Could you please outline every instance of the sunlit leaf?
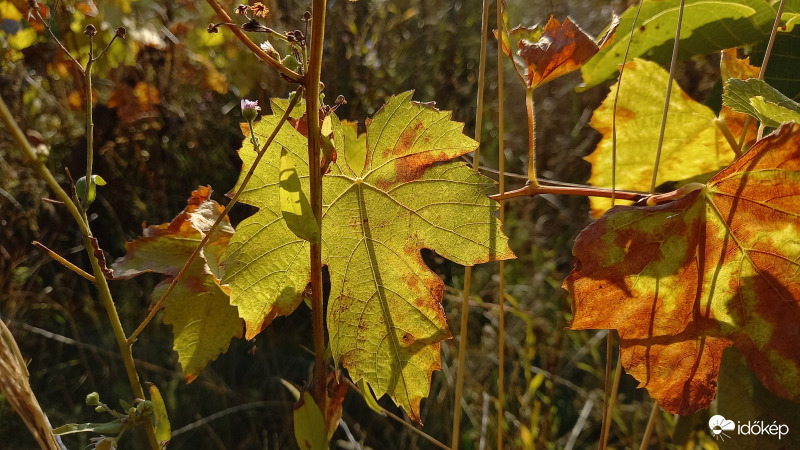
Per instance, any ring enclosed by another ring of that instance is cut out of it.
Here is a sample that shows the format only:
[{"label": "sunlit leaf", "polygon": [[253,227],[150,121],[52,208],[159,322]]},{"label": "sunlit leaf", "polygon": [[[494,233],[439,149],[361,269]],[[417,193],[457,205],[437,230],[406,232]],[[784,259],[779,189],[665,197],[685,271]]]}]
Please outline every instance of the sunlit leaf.
[{"label": "sunlit leaf", "polygon": [[[486,197],[495,184],[460,162],[438,163],[473,151],[478,143],[462,134],[463,124],[450,120],[450,114],[410,101],[411,92],[392,97],[367,126],[366,138],[354,138],[354,129],[331,116],[334,141],[338,158],[324,177],[322,239],[324,263],[328,265],[332,285],[326,320],[334,359],[345,366],[354,382],[364,378],[378,396],[387,393],[418,421],[420,400],[429,393],[432,371],[440,369],[440,341],[450,336],[440,302],[444,284],[422,261],[420,250],[426,247],[455,262],[466,265],[513,257],[495,214],[497,205]],[[309,279],[308,244],[288,230],[281,216],[278,191],[280,150],[283,146],[292,154],[303,189],[308,190],[308,172],[306,140],[294,127],[284,126],[278,133],[241,200],[259,207],[259,213],[241,222],[225,256],[226,278],[232,289],[232,300],[247,324],[247,338],[253,338],[278,315],[290,314],[299,304]],[[255,126],[260,139],[266,139],[279,121],[276,115],[266,115]],[[239,153],[246,173],[256,155],[247,139]]]},{"label": "sunlit leaf", "polygon": [[153,407],[153,412],[154,428],[157,439],[162,448],[166,447],[171,439],[171,428],[165,403],[161,394],[157,386],[152,383],[148,383],[148,391]]},{"label": "sunlit leaf", "polygon": [[[635,60],[627,64],[617,107],[617,150],[616,185],[618,189],[649,191],[651,184],[663,111],[664,97],[669,77],[667,72],[655,63],[643,60]],[[656,185],[669,181],[679,181],[705,173],[717,171],[731,161],[734,155],[732,149],[714,124],[716,116],[709,108],[692,100],[674,81],[670,104]],[[604,135],[594,152],[586,158],[592,165],[592,175],[589,181],[593,186],[612,187],[612,116],[616,84],[592,117],[591,126]],[[592,213],[597,217],[612,205],[609,199],[591,198]]]},{"label": "sunlit leaf", "polygon": [[[226,218],[214,232],[200,255],[191,265],[168,298],[165,305],[164,323],[173,326],[174,343],[173,348],[178,352],[178,359],[188,383],[193,381],[208,363],[227,350],[231,339],[241,337],[242,327],[236,308],[230,305],[228,287],[220,284],[219,258],[226,249],[233,230]],[[221,206],[209,198],[212,190],[208,187],[201,187],[193,192],[186,208],[172,222],[145,228],[142,237],[126,244],[126,256],[116,261],[112,267],[115,271],[115,279],[132,277],[145,272],[157,272],[170,276],[155,287],[152,295],[154,299],[160,298],[174,277],[183,266],[221,212]]]},{"label": "sunlit leaf", "polygon": [[737,79],[731,79],[726,83],[722,103],[736,111],[748,114],[763,122],[765,126],[775,127],[790,121],[800,122],[800,105],[784,95],[763,81],[756,79],[741,80]]},{"label": "sunlit leaf", "polygon": [[[729,48],[755,43],[769,35],[776,12],[767,2],[760,0],[686,0],[682,25],[678,57],[682,59],[701,54],[709,54]],[[629,54],[629,59],[640,57],[660,63],[670,62],[681,0],[645,0],[637,22]],[[613,43],[601,51],[581,68],[584,84],[582,88],[592,87],[610,79],[617,74],[628,44],[637,6],[633,5],[620,16],[619,32]]]},{"label": "sunlit leaf", "polygon": [[797,325],[800,290],[800,124],[784,125],[711,179],[708,184],[676,200],[656,206],[617,206],[578,235],[574,250],[576,265],[565,284],[573,299],[573,329],[616,329],[619,334],[622,365],[670,413],[689,414],[708,407],[715,394],[722,352],[726,347],[735,346],[768,389],[785,399],[800,400],[800,329]]},{"label": "sunlit leaf", "polygon": [[523,39],[518,42],[520,56],[525,60],[527,67],[527,83],[529,87],[539,86],[560,76],[578,69],[604,46],[610,43],[613,39],[619,19],[615,17],[605,34],[596,42],[567,17],[562,24],[555,17],[551,16],[538,40],[534,41]]},{"label": "sunlit leaf", "polygon": [[291,154],[283,147],[280,158],[280,175],[279,192],[282,216],[289,229],[298,237],[312,243],[318,243],[320,239],[320,231],[307,197],[303,190]]},{"label": "sunlit leaf", "polygon": [[295,438],[300,449],[305,450],[328,450],[328,445],[327,432],[323,416],[319,407],[315,402],[311,394],[307,392],[303,392],[302,399],[294,409],[293,413]]}]

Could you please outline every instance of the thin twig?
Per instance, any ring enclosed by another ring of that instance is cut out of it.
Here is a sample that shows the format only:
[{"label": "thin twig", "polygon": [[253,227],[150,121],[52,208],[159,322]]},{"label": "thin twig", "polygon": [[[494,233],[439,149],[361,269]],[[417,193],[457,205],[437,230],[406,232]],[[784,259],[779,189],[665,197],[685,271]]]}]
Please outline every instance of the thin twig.
[{"label": "thin twig", "polygon": [[618,359],[615,372],[613,385],[612,386],[610,398],[608,403],[608,407],[603,419],[599,450],[604,450],[606,449],[611,422],[613,418],[613,414],[616,401],[621,374],[622,364],[620,359]]},{"label": "thin twig", "polygon": [[43,25],[47,30],[51,36],[54,41],[58,44],[61,49],[69,58],[72,62],[76,64],[82,73],[84,69],[80,62],[76,59],[56,36],[53,31],[49,23],[43,19],[39,11],[38,3],[32,9],[37,18]]},{"label": "thin twig", "polygon": [[660,408],[657,401],[653,400],[653,406],[651,411],[643,438],[640,446],[640,450],[646,450],[655,426]]},{"label": "thin twig", "polygon": [[[407,421],[384,408],[379,406],[382,412],[387,416],[398,422],[406,428],[414,432],[436,446],[445,450],[451,450],[451,448],[419,429]],[[343,377],[350,388],[360,395],[364,395],[355,383],[353,383],[348,377]]]},{"label": "thin twig", "polygon": [[[464,378],[466,367],[466,357],[469,311],[469,300],[471,288],[472,266],[465,266],[463,298],[461,313],[458,356],[453,418],[451,438],[451,446],[453,450],[457,450],[459,446],[463,387]],[[486,56],[488,41],[488,21],[490,0],[483,0],[481,36],[481,45],[478,75],[478,89],[476,110],[475,139],[478,144],[473,154],[472,167],[476,170],[480,170],[480,155],[482,136],[482,122],[484,103]]]},{"label": "thin twig", "polygon": [[92,282],[96,282],[96,278],[93,276],[87,273],[64,258],[38,241],[33,241],[32,244],[37,247],[44,251],[52,258],[67,268],[71,270],[82,277]]},{"label": "thin twig", "polygon": [[250,39],[245,32],[236,25],[231,25],[232,19],[217,1],[213,0],[207,0],[207,2],[215,11],[220,18],[240,41],[246,45],[256,56],[266,62],[284,76],[290,80],[304,86],[305,82],[305,77],[289,69],[279,61],[268,54]]},{"label": "thin twig", "polygon": [[128,344],[132,344],[161,308],[172,291],[201,251],[216,228],[224,219],[235,204],[248,183],[261,159],[272,142],[289,116],[292,110],[301,97],[301,90],[295,91],[295,93],[283,115],[273,131],[257,155],[244,179],[233,197],[197,246],[184,265],[172,281],[161,297],[142,322],[132,334],[127,339]]},{"label": "thin twig", "polygon": [[[498,450],[502,450],[503,446],[504,403],[505,349],[505,260],[500,260],[498,266],[499,285],[498,290],[498,306],[499,310],[498,331],[498,418],[497,441]],[[498,162],[499,182],[499,195],[504,195],[506,189],[504,172],[505,174],[504,107],[504,83],[502,42],[498,42],[497,59],[498,107]],[[503,32],[504,23],[503,18],[502,3],[498,0],[497,14],[498,28]],[[499,199],[499,217],[502,228],[505,221],[505,200]],[[531,133],[529,145],[533,145],[533,137]],[[532,120],[532,109],[528,118]],[[517,69],[512,57],[512,65]],[[529,128],[534,126],[529,122]],[[532,127],[528,129],[533,133]]]},{"label": "thin twig", "polygon": [[505,200],[518,197],[527,196],[534,196],[544,194],[573,195],[577,196],[611,198],[613,194],[617,199],[628,200],[637,202],[648,199],[652,194],[633,191],[622,191],[618,190],[614,192],[610,189],[587,186],[556,186],[540,185],[536,187],[528,183],[525,187],[500,194],[489,196],[496,201]]},{"label": "thin twig", "polygon": [[667,120],[674,75],[677,63],[677,59],[683,15],[685,7],[685,0],[681,0],[679,10],[675,38],[670,66],[667,89],[665,97],[664,105],[660,130],[655,161],[650,190],[651,194],[655,192],[657,177]]}]

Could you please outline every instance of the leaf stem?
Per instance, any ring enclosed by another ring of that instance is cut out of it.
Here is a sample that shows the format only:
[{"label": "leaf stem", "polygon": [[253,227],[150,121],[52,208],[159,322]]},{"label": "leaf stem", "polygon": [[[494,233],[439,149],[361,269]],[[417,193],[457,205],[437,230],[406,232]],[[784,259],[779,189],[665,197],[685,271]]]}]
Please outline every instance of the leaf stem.
[{"label": "leaf stem", "polygon": [[[319,99],[326,11],[327,0],[312,0],[312,24],[310,46],[308,55],[309,61],[308,71],[306,75],[306,108],[308,132],[308,145],[310,184],[310,206],[322,234],[322,174],[320,168],[320,142]],[[326,387],[327,371],[325,364],[325,335],[324,320],[325,316],[322,285],[322,246],[321,242],[310,244],[310,256],[312,296],[312,313],[315,359],[315,379],[313,387],[317,403],[321,405],[326,404],[327,391]],[[327,416],[327,411],[322,412]]]},{"label": "leaf stem", "polygon": [[[471,292],[472,266],[466,266],[464,275],[463,300],[461,311],[458,358],[458,364],[454,402],[454,407],[451,440],[451,448],[455,450],[459,448],[463,385],[465,372],[469,310],[469,299]],[[489,0],[483,0],[482,8],[481,45],[478,76],[478,88],[476,112],[475,139],[478,143],[473,155],[472,165],[474,170],[480,170],[480,146],[482,134],[482,122],[484,103],[486,63],[486,55],[488,43],[488,34]]]},{"label": "leaf stem", "polygon": [[639,192],[618,190],[614,191],[609,189],[586,186],[557,186],[541,185],[534,187],[531,183],[522,188],[491,196],[489,197],[497,201],[524,196],[534,196],[544,194],[571,195],[577,196],[611,198],[614,196],[618,199],[634,201],[640,201],[649,198],[651,194]]},{"label": "leaf stem", "polygon": [[127,339],[128,344],[132,344],[163,306],[167,298],[188,269],[191,264],[199,254],[216,228],[224,219],[235,204],[246,187],[261,159],[281,128],[288,118],[292,110],[301,97],[301,90],[298,90],[294,95],[284,113],[275,128],[266,141],[263,147],[259,151],[248,172],[243,179],[239,187],[223,211],[205,234],[202,239],[179,272],[173,279],[161,297],[138,327]]},{"label": "leaf stem", "polygon": [[281,74],[293,82],[303,85],[305,84],[305,77],[289,69],[279,61],[268,54],[250,39],[244,31],[237,26],[232,24],[232,19],[216,0],[207,0],[207,3],[213,8],[216,13],[225,24],[241,42],[245,44],[256,56],[266,62]]},{"label": "leaf stem", "polygon": [[538,183],[536,175],[535,144],[535,119],[534,98],[533,96],[534,90],[533,86],[526,89],[526,105],[528,124],[529,152],[528,177],[531,185],[538,187]]},{"label": "leaf stem", "polygon": [[671,93],[677,61],[677,57],[679,45],[682,22],[685,5],[685,0],[681,0],[679,10],[676,30],[676,34],[674,42],[667,86],[665,97],[662,119],[655,161],[650,190],[651,194],[655,192],[658,171],[663,143],[670,102]]}]

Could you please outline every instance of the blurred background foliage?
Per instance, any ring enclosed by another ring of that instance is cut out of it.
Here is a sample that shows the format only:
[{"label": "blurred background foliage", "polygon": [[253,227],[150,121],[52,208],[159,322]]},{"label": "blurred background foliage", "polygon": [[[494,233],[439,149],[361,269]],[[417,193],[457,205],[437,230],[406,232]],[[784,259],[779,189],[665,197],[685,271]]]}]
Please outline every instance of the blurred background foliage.
[{"label": "blurred background foliage", "polygon": [[[267,106],[269,97],[286,97],[294,88],[252,54],[223,27],[217,35],[206,32],[207,24],[219,21],[205,2],[182,0],[83,0],[49,3],[42,9],[59,40],[83,62],[89,47],[83,28],[92,23],[99,31],[95,43],[101,49],[120,25],[127,28],[127,39],[115,43],[96,65],[92,97],[95,107],[95,171],[107,180],[90,212],[93,229],[110,261],[124,254],[124,243],[140,235],[142,225],[166,222],[181,210],[190,192],[199,185],[211,185],[219,202],[234,184],[241,166],[236,154],[241,142],[239,98],[247,97]],[[29,242],[38,240],[80,266],[88,267],[77,228],[58,206],[41,200],[49,195],[5,132],[0,137],[0,317],[8,322],[30,364],[31,384],[53,425],[101,420],[84,402],[85,394],[97,390],[108,404],[131,398],[115,343],[91,285],[38,252]],[[581,448],[595,445],[600,435],[606,332],[566,332],[571,308],[560,283],[571,268],[571,245],[579,230],[591,221],[586,199],[545,197],[510,202],[505,229],[519,258],[507,265],[507,387],[504,424],[508,448]],[[323,74],[327,99],[343,95],[349,103],[336,112],[342,118],[361,121],[375,113],[389,95],[414,88],[416,101],[433,101],[465,124],[465,134],[474,135],[482,8],[479,1],[367,0],[330,0]],[[178,366],[169,327],[154,322],[133,346],[141,377],[158,385],[166,400],[175,435],[169,448],[294,449],[291,419],[294,399],[279,381],[306,382],[313,364],[310,311],[303,305],[291,317],[279,319],[253,341],[238,340],[193,383],[187,385]],[[52,38],[28,16],[26,0],[0,0],[0,91],[33,143],[49,153],[47,164],[65,186],[67,167],[73,175],[85,171],[84,104],[87,95],[82,79]],[[600,137],[586,124],[609,89],[603,85],[577,95],[578,73],[560,78],[536,91],[539,171],[544,177],[583,184],[590,170],[584,158]],[[474,271],[462,429],[463,448],[487,448],[496,446],[497,342],[497,264],[485,264]],[[511,23],[542,24],[551,13],[561,20],[568,15],[594,36],[632,2],[592,0],[510,0]],[[363,448],[432,448],[431,444],[397,423],[373,413],[352,391],[345,400],[343,420]],[[431,397],[422,406],[423,431],[445,443],[450,442],[457,340],[443,344],[443,370],[434,374]],[[522,174],[528,162],[524,91],[508,65],[505,77],[506,156],[510,172]],[[624,376],[609,443],[618,449],[639,444],[651,405],[630,377]],[[129,332],[142,320],[151,304],[150,293],[160,275],[110,282],[124,326]],[[497,168],[496,43],[490,38],[483,129],[483,167]],[[428,252],[424,256],[449,286],[443,305],[455,335],[460,320],[463,268]],[[269,0],[265,25],[281,32],[304,28],[302,17],[311,4],[297,0]],[[714,59],[701,58],[682,64],[679,78],[700,101],[718,76]],[[35,448],[13,410],[0,400],[0,435],[6,448]],[[674,419],[664,414],[654,433],[662,447],[668,447]],[[333,448],[353,448],[341,429],[334,437]],[[88,437],[66,437],[69,448],[86,448]],[[240,205],[233,213],[234,225],[253,211]],[[703,439],[690,426],[686,440]],[[136,439],[123,439],[123,448],[136,448]],[[524,180],[508,178],[509,187],[520,187]],[[236,2],[222,2],[233,15]],[[381,405],[394,410],[390,400],[382,398]]]}]

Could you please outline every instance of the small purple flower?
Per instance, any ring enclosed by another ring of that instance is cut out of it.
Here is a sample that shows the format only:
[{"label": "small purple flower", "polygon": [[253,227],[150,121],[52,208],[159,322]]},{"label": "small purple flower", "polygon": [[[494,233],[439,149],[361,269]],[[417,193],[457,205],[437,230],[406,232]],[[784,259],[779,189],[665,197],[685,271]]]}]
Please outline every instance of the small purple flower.
[{"label": "small purple flower", "polygon": [[252,122],[257,117],[258,113],[261,109],[258,104],[258,101],[253,101],[246,99],[241,99],[241,108],[243,117],[249,122]]}]

